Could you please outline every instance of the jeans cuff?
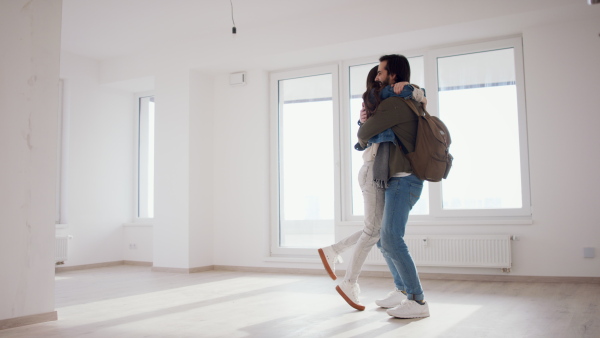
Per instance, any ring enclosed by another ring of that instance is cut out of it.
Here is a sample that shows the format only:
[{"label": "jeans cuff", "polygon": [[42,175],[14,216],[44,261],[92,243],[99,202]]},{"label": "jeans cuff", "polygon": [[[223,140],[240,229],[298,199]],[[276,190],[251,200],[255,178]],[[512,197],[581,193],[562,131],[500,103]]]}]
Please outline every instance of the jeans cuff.
[{"label": "jeans cuff", "polygon": [[407,299],[412,300],[417,300],[421,301],[424,300],[424,295],[423,293],[418,295],[408,293],[407,295]]}]

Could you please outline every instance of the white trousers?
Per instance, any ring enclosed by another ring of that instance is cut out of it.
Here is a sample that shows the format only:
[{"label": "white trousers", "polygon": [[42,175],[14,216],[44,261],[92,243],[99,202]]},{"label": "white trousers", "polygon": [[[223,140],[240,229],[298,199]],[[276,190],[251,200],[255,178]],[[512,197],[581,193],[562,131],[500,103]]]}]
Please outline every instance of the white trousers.
[{"label": "white trousers", "polygon": [[385,189],[375,187],[373,183],[373,165],[374,161],[365,161],[358,174],[359,185],[362,191],[364,202],[364,209],[365,217],[363,229],[341,240],[332,246],[333,250],[337,253],[340,254],[355,244],[354,252],[350,262],[349,261],[344,279],[354,283],[356,282],[361,271],[363,265],[371,249],[379,240],[384,207]]}]

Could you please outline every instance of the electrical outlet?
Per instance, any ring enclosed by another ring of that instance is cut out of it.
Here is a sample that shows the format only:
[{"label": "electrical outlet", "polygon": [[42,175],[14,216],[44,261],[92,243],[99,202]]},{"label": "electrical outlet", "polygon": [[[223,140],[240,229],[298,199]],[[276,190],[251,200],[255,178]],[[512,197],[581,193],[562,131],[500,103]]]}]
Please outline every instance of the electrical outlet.
[{"label": "electrical outlet", "polygon": [[137,249],[137,245],[134,243],[130,243],[129,245],[129,249],[131,250],[135,250]]}]

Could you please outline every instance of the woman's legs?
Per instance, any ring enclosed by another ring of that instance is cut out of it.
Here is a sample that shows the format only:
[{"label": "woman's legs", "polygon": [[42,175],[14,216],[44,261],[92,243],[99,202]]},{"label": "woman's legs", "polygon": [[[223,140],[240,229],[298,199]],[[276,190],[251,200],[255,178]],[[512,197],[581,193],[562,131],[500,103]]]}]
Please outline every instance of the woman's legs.
[{"label": "woman's legs", "polygon": [[369,161],[364,163],[359,176],[359,183],[363,194],[364,206],[364,225],[355,246],[353,255],[346,271],[345,280],[351,283],[356,283],[364,263],[371,249],[379,240],[384,206],[385,190],[381,188],[377,188],[373,183],[373,174],[372,169],[374,161]]},{"label": "woman's legs", "polygon": [[[318,249],[318,252],[324,267],[328,274],[334,280],[338,279],[335,273],[335,262],[342,262],[340,255],[342,253],[350,247],[356,244],[364,233],[364,229],[356,232],[351,235],[344,238],[331,246],[325,247]],[[362,188],[366,183],[368,179],[367,175],[371,172],[372,162],[365,162],[359,171],[358,178],[359,184]],[[372,182],[372,172],[370,180]]]},{"label": "woman's legs", "polygon": [[331,246],[331,247],[335,252],[335,253],[339,255],[341,254],[349,248],[357,243],[360,237],[363,232],[364,231],[360,230],[344,238]]},{"label": "woman's legs", "polygon": [[[342,253],[350,247],[356,244],[363,233],[364,229],[356,232],[351,235],[344,238],[331,246],[331,247],[338,255]],[[358,176],[359,185],[363,191],[363,198],[365,198],[364,187],[368,181],[372,181],[372,167],[373,161],[368,161],[370,162],[365,162],[359,171]],[[366,199],[365,202],[365,218],[367,213]],[[379,225],[381,222],[381,218],[380,216]],[[367,197],[370,199],[372,197]]]},{"label": "woman's legs", "polygon": [[362,311],[366,308],[360,303],[359,299],[360,289],[358,285],[357,280],[367,256],[372,248],[378,241],[380,236],[381,222],[383,214],[385,189],[376,188],[373,182],[373,175],[372,171],[373,161],[369,161],[364,163],[359,175],[359,182],[363,194],[365,218],[363,228],[356,243],[353,255],[348,265],[344,279],[336,288],[338,292],[350,306]]}]

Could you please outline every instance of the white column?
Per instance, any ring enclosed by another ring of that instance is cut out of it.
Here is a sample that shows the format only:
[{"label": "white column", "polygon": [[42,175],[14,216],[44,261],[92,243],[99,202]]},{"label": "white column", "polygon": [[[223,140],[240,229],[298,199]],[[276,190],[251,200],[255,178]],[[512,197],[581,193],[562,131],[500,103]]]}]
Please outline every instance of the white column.
[{"label": "white column", "polygon": [[61,20],[62,0],[13,0],[0,2],[0,43],[2,50],[0,54],[0,142],[1,165],[0,170],[0,262],[0,320],[7,320],[34,315],[41,321],[55,319],[54,304],[54,246],[57,185],[57,166],[59,90],[59,61],[61,38]]},{"label": "white column", "polygon": [[190,119],[189,98],[190,92],[189,71],[182,69],[165,69],[156,76],[155,119],[155,216],[154,224],[153,263],[154,268],[165,268],[186,269],[190,268],[189,257],[189,167],[189,123]]},{"label": "white column", "polygon": [[190,204],[190,232],[189,236],[190,256],[190,268],[200,268],[214,265],[213,256],[213,247],[214,237],[213,233],[214,215],[214,188],[218,189],[222,186],[214,180],[214,155],[215,147],[220,145],[213,132],[214,128],[215,105],[214,98],[214,82],[212,77],[193,70],[190,74],[190,122],[188,127],[190,136],[190,184],[189,188]]}]

